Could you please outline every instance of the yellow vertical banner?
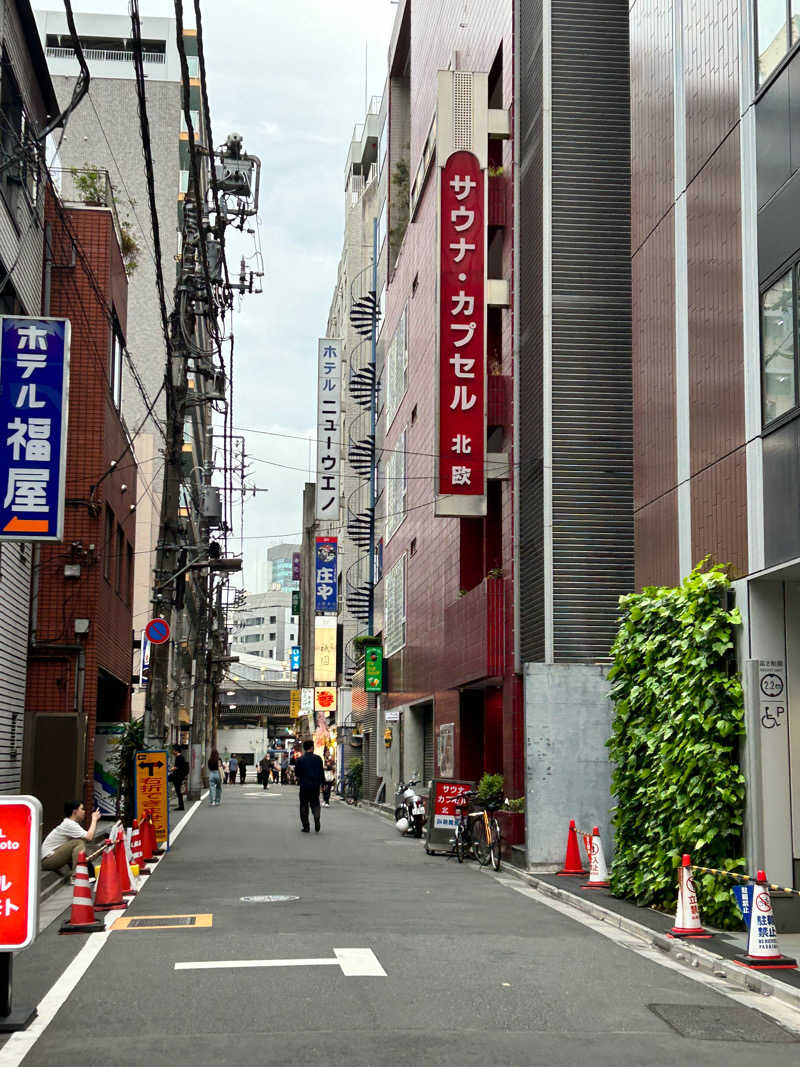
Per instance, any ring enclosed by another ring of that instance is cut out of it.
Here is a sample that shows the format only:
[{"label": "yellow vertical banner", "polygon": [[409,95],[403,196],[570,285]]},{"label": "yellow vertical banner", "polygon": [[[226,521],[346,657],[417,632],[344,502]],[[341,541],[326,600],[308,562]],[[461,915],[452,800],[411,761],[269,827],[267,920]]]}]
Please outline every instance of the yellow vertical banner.
[{"label": "yellow vertical banner", "polygon": [[157,844],[168,842],[169,833],[168,812],[169,787],[168,774],[168,753],[164,750],[156,751],[137,751],[135,757],[136,812],[139,820],[149,811],[151,815]]},{"label": "yellow vertical banner", "polygon": [[314,683],[330,683],[336,681],[337,621],[336,616],[316,616],[315,621],[314,673]]},{"label": "yellow vertical banner", "polygon": [[300,714],[301,692],[299,689],[292,689],[290,693],[290,717],[293,719],[297,719]]}]

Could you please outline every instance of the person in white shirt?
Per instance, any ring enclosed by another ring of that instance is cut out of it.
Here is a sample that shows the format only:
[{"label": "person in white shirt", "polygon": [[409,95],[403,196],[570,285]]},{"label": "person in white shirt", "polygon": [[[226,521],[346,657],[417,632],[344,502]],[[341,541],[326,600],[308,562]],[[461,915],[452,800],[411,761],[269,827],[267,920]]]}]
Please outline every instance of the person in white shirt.
[{"label": "person in white shirt", "polygon": [[93,840],[101,811],[96,810],[92,813],[89,829],[85,830],[83,824],[86,814],[84,803],[77,801],[69,801],[64,804],[65,819],[45,837],[41,847],[42,870],[58,870],[67,865],[75,869],[79,852],[86,849],[86,843]]}]

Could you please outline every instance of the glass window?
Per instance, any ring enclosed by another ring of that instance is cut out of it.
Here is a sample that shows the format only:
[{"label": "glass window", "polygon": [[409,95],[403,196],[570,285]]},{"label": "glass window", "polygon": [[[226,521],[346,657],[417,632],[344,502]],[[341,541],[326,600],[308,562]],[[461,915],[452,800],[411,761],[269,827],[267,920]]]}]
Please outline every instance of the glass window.
[{"label": "glass window", "polygon": [[[758,41],[758,84],[762,85],[787,53],[789,47],[788,22],[789,0],[757,0],[756,12]],[[791,0],[794,15],[797,0]]]},{"label": "glass window", "polygon": [[379,176],[382,172],[386,162],[388,142],[387,138],[388,134],[388,115],[384,120],[379,137],[378,154],[379,166],[378,170]]},{"label": "glass window", "polygon": [[397,444],[386,465],[386,484],[387,488],[386,499],[386,543],[391,538],[406,516],[407,494],[406,435],[405,429],[398,439]]},{"label": "glass window", "polygon": [[387,201],[384,200],[381,210],[378,223],[377,244],[378,252],[380,253],[386,238],[387,206]]},{"label": "glass window", "polygon": [[386,401],[386,426],[389,427],[407,390],[408,378],[407,308],[404,308],[386,354],[386,378],[387,382]]},{"label": "glass window", "polygon": [[188,54],[187,57],[187,66],[190,79],[196,79],[200,77],[199,62],[199,56]]},{"label": "glass window", "polygon": [[387,572],[385,579],[384,640],[385,654],[387,658],[405,646],[406,634],[405,582],[405,571],[406,557],[405,552],[393,567]]},{"label": "glass window", "polygon": [[796,406],[795,327],[793,284],[793,272],[789,272],[762,295],[761,321],[763,382],[763,421],[765,425]]}]

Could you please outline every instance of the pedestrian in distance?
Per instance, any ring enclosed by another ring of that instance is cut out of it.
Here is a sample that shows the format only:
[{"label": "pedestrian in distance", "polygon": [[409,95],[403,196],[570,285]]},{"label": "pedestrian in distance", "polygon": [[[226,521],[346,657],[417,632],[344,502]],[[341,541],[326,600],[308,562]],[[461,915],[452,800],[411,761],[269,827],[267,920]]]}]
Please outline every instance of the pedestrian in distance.
[{"label": "pedestrian in distance", "polygon": [[229,781],[231,785],[236,783],[238,770],[238,761],[235,755],[232,754],[228,763]]},{"label": "pedestrian in distance", "polygon": [[86,843],[93,841],[100,814],[99,807],[93,811],[88,830],[82,826],[86,815],[85,807],[82,801],[71,800],[64,803],[64,820],[45,837],[41,847],[41,865],[43,870],[56,871],[68,865],[74,870],[79,852],[86,850]]},{"label": "pedestrian in distance", "polygon": [[213,748],[207,762],[209,773],[210,801],[210,806],[217,806],[221,803],[222,793],[221,763],[218,751]]},{"label": "pedestrian in distance", "polygon": [[247,770],[247,766],[244,755],[240,755],[239,760],[239,774],[240,784],[244,784],[245,782]]},{"label": "pedestrian in distance", "polygon": [[273,783],[278,784],[280,781],[280,763],[277,757],[273,760],[272,767],[272,773]]},{"label": "pedestrian in distance", "polygon": [[287,784],[289,771],[289,755],[285,750],[281,756],[280,760],[281,780],[281,784]]},{"label": "pedestrian in distance", "polygon": [[302,826],[302,832],[310,833],[309,818],[309,806],[313,815],[315,831],[320,832],[320,789],[324,783],[324,768],[322,759],[313,752],[314,744],[312,740],[305,740],[303,744],[304,754],[294,763],[294,774],[299,786],[300,817]]},{"label": "pedestrian in distance", "polygon": [[170,774],[170,780],[174,785],[178,801],[177,810],[185,810],[183,798],[183,784],[189,773],[189,769],[188,764],[179,746],[173,746],[174,763],[173,768]]},{"label": "pedestrian in distance", "polygon": [[270,773],[270,763],[268,754],[265,753],[259,764],[261,781],[264,792],[268,789]]},{"label": "pedestrian in distance", "polygon": [[327,807],[330,806],[330,796],[335,777],[335,762],[332,756],[326,752],[324,764],[323,801],[323,805]]}]

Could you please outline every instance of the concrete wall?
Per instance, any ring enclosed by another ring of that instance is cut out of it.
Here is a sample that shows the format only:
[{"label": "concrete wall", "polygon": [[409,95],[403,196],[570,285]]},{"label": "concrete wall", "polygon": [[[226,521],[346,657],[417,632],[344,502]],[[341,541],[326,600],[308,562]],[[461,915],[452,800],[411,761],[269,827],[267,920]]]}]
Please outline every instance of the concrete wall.
[{"label": "concrete wall", "polygon": [[[270,746],[267,728],[259,726],[241,727],[227,727],[219,726],[217,747],[221,757],[227,760],[231,754],[254,753],[254,762],[257,763]],[[248,767],[248,776],[255,782],[254,768]]]},{"label": "concrete wall", "polygon": [[524,670],[526,745],[527,846],[529,864],[563,864],[569,819],[574,818],[581,831],[599,827],[607,860],[613,855],[610,815],[610,779],[611,769],[605,744],[610,735],[612,710],[608,695],[607,667],[599,665],[527,663]]}]

